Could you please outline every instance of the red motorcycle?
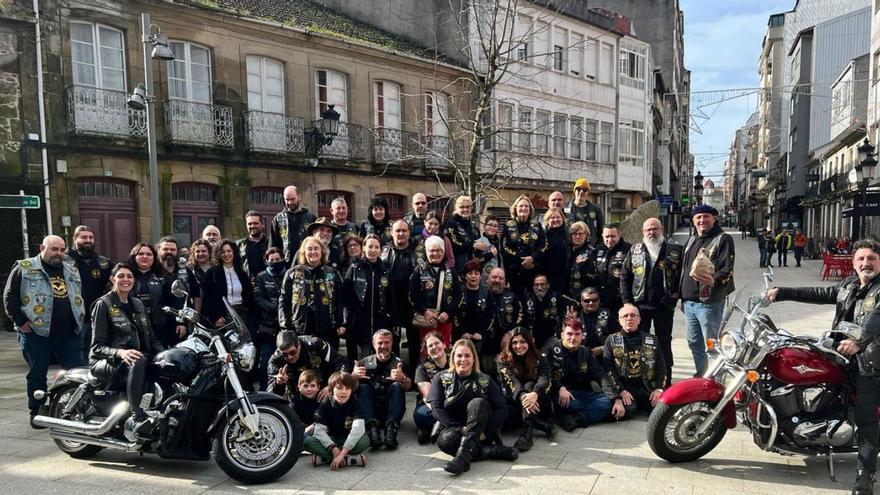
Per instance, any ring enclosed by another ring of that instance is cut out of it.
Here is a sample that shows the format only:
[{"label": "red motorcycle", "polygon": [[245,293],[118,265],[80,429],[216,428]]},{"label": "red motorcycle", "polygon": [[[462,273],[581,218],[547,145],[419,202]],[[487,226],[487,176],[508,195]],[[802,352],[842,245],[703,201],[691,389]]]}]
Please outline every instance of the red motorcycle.
[{"label": "red motorcycle", "polygon": [[[650,417],[647,430],[648,443],[655,454],[670,462],[684,462],[696,460],[713,450],[723,438],[727,430],[741,423],[752,431],[754,441],[761,449],[782,454],[826,455],[830,477],[834,480],[833,453],[856,451],[853,416],[854,400],[853,363],[834,349],[840,340],[860,337],[861,326],[842,324],[818,338],[797,336],[776,327],[769,315],[762,312],[769,304],[764,292],[742,289],[725,314],[718,341],[708,341],[708,346],[717,356],[702,377],[683,380],[665,390]],[[764,276],[764,290],[768,289],[772,276],[772,268]]]}]

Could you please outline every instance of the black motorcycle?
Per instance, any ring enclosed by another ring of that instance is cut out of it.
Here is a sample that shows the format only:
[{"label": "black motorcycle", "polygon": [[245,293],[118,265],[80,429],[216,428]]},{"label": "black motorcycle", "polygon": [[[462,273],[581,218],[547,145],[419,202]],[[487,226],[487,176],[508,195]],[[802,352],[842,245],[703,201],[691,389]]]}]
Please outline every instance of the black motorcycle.
[{"label": "black motorcycle", "polygon": [[[48,396],[48,415],[37,415],[33,423],[46,427],[60,449],[74,458],[90,458],[106,447],[127,452],[154,453],[164,458],[207,460],[213,455],[221,469],[232,478],[244,483],[263,483],[272,481],[286,474],[297,461],[303,446],[303,426],[284,398],[267,392],[246,393],[239,379],[239,373],[246,374],[254,367],[256,352],[244,323],[224,298],[231,322],[215,330],[201,323],[198,313],[186,305],[180,310],[164,307],[164,311],[189,324],[192,329],[188,338],[174,347],[155,355],[152,364],[157,378],[150,393],[144,395],[141,405],[155,424],[147,439],[135,434],[124,384],[108,383],[95,376],[85,367],[61,371],[46,392],[39,391],[34,394],[39,398]],[[175,281],[175,296],[187,297]]]}]

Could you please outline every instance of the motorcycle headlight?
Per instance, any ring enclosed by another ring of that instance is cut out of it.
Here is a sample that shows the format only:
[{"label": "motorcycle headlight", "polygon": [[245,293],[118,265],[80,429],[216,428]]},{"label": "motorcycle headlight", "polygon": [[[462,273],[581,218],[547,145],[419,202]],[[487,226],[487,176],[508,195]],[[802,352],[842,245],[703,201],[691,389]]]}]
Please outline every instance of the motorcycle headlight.
[{"label": "motorcycle headlight", "polygon": [[721,336],[720,341],[719,352],[727,361],[736,361],[743,347],[743,340],[742,335],[737,332],[730,331],[725,333]]},{"label": "motorcycle headlight", "polygon": [[248,372],[253,368],[256,357],[256,348],[253,343],[248,342],[243,344],[233,352],[237,362],[242,371]]}]

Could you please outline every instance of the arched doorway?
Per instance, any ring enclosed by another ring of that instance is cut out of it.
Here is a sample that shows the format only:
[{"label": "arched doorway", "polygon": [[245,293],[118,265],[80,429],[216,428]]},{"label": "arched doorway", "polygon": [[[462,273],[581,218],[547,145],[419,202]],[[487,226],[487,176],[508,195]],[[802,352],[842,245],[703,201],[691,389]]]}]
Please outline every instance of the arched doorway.
[{"label": "arched doorway", "polygon": [[130,250],[138,240],[137,211],[136,200],[132,184],[120,180],[96,179],[81,179],[77,185],[77,193],[79,201],[79,223],[91,228],[95,236],[95,247],[99,253],[115,261],[127,260]]},{"label": "arched doorway", "polygon": [[200,238],[202,230],[209,225],[220,225],[219,189],[213,185],[198,183],[177,183],[172,186],[173,234],[181,246],[189,246],[196,239]]}]

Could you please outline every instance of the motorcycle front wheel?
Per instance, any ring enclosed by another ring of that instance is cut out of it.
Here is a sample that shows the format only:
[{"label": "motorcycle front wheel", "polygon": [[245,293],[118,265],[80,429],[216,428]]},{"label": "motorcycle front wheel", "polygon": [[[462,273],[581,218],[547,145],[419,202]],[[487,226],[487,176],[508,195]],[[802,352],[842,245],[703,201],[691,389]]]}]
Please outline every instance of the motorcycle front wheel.
[{"label": "motorcycle front wheel", "polygon": [[713,409],[713,405],[707,402],[697,402],[671,406],[659,401],[650,415],[647,430],[648,443],[653,452],[661,458],[673,463],[693,461],[700,458],[715,448],[725,435],[727,429],[719,417],[715,421],[703,435],[697,435],[697,429],[702,425]]},{"label": "motorcycle front wheel", "polygon": [[304,436],[302,424],[289,407],[272,404],[255,405],[260,414],[258,438],[250,435],[238,414],[231,414],[227,423],[217,430],[213,444],[213,453],[219,467],[232,478],[245,484],[257,484],[271,482],[287,473],[297,461],[303,447]]}]

